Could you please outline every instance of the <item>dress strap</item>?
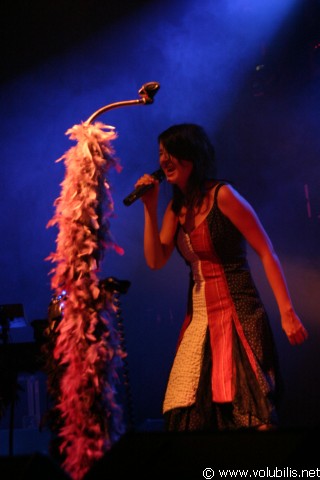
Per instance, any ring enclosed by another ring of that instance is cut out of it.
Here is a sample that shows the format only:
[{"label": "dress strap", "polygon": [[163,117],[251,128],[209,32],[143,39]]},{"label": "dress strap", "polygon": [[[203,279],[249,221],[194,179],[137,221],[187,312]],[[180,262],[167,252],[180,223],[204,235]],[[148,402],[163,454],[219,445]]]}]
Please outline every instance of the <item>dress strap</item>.
[{"label": "dress strap", "polygon": [[214,194],[214,205],[218,204],[217,203],[217,199],[218,193],[220,189],[223,185],[227,185],[226,184],[225,182],[221,182],[216,186]]}]

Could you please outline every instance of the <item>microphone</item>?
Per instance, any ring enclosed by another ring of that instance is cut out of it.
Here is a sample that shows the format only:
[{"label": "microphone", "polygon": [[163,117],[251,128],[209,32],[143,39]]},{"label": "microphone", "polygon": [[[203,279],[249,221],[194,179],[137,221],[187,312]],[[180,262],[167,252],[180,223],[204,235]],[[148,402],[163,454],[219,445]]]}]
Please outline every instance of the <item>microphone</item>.
[{"label": "microphone", "polygon": [[160,84],[157,82],[148,82],[141,87],[138,93],[143,98],[144,98],[146,104],[150,104],[154,102],[153,101],[155,95],[158,91],[160,88]]},{"label": "microphone", "polygon": [[[152,182],[151,184],[141,185],[139,186],[132,192],[126,197],[125,197],[123,201],[124,205],[129,206],[142,196],[155,185]],[[160,168],[151,174],[151,176],[160,182],[162,182],[165,177],[165,175],[162,169]]]}]

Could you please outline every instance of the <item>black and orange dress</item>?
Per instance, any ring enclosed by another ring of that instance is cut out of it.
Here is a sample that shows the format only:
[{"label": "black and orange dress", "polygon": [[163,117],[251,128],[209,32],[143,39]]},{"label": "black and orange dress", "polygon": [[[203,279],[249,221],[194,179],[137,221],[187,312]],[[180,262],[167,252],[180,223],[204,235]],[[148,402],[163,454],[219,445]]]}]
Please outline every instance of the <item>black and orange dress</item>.
[{"label": "black and orange dress", "polygon": [[219,209],[219,190],[224,183],[219,183],[215,189],[213,206],[205,219],[188,234],[179,225],[176,241],[177,248],[190,268],[190,284],[187,314],[181,329],[175,356],[168,380],[163,406],[166,429],[179,431],[188,430],[221,430],[225,429],[254,428],[266,424],[277,424],[277,410],[278,388],[280,382],[276,346],[267,313],[251,274],[247,257],[246,242],[242,234]]}]

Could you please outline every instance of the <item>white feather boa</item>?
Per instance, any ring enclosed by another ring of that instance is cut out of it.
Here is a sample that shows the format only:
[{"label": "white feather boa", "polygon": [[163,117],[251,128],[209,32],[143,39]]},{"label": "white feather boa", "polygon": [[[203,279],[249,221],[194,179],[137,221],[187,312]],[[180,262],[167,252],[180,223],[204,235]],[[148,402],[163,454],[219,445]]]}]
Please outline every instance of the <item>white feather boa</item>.
[{"label": "white feather boa", "polygon": [[109,219],[114,209],[110,188],[106,180],[106,175],[111,167],[121,172],[119,161],[115,159],[112,142],[117,136],[114,128],[98,122],[93,125],[84,123],[73,127],[66,132],[71,140],[76,140],[77,144],[56,161],[64,161],[66,169],[65,177],[61,185],[61,195],[54,201],[55,213],[47,227],[57,226],[56,251],[50,254],[47,259],[56,265],[50,272],[52,289],[57,297],[64,289],[67,293],[54,352],[54,358],[58,365],[63,368],[59,390],[59,399],[57,408],[64,423],[59,435],[61,439],[60,449],[64,459],[63,467],[73,480],[80,480],[91,467],[93,463],[103,455],[121,435],[124,430],[122,408],[116,401],[117,370],[124,356],[117,331],[113,324],[112,314],[115,309],[112,299],[107,304],[101,300],[98,275],[100,263],[104,256],[105,248],[112,248],[122,255],[122,249],[113,241],[109,228]]}]

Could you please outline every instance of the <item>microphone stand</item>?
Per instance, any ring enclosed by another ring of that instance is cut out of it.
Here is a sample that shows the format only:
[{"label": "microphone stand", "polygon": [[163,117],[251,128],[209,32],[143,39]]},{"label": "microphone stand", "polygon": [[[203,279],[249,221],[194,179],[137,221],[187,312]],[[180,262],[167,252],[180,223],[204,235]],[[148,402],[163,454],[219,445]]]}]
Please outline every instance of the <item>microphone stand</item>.
[{"label": "microphone stand", "polygon": [[[141,87],[139,91],[140,99],[121,101],[109,104],[95,111],[84,123],[88,125],[92,124],[97,117],[102,114],[113,109],[126,106],[141,105],[148,105],[153,103],[153,99],[160,87],[159,83],[155,82],[148,82]],[[133,411],[131,393],[129,380],[128,367],[128,362],[125,358],[123,371],[125,392],[126,394],[128,422],[127,428],[128,432],[134,428]],[[121,311],[119,301],[116,295],[121,291],[116,288],[112,289],[111,286],[113,277],[110,277],[111,283],[105,288],[114,294],[114,302],[116,306],[118,323],[118,329],[120,337],[120,341],[123,352],[126,354],[126,348],[125,344],[123,320],[121,316]]]},{"label": "microphone stand", "polygon": [[[155,82],[148,82],[142,86],[138,92],[141,98],[133,100],[121,101],[109,104],[95,111],[84,123],[85,125],[89,125],[93,123],[99,115],[116,108],[127,106],[142,105],[148,105],[153,103],[155,94],[156,94],[160,87],[159,83]],[[125,359],[123,371],[125,392],[126,394],[128,422],[127,428],[128,432],[134,428],[133,413],[132,403],[128,371],[128,363]],[[119,306],[118,297],[114,294],[114,302],[116,306],[118,323],[118,329],[120,337],[120,341],[122,349],[126,356],[126,350],[124,334],[123,320],[120,314],[121,310]],[[117,289],[113,290],[113,294],[120,292]]]},{"label": "microphone stand", "polygon": [[[66,174],[54,214],[47,226],[57,225],[59,229],[55,251],[46,258],[57,265],[52,269],[51,287],[58,297],[61,293],[59,286],[66,288],[68,297],[62,318],[65,328],[59,328],[59,341],[54,341],[53,352],[54,359],[58,358],[59,375],[57,380],[56,369],[49,371],[48,387],[54,401],[57,395],[59,399],[59,404],[52,407],[59,418],[53,421],[59,440],[68,445],[61,459],[63,468],[70,477],[83,478],[93,462],[108,450],[121,434],[123,426],[113,381],[106,378],[106,370],[113,380],[118,358],[122,358],[122,351],[126,356],[121,319],[119,325],[119,345],[113,345],[113,336],[104,331],[106,327],[105,319],[100,318],[101,307],[99,298],[94,298],[92,287],[96,290],[97,268],[107,245],[121,254],[122,250],[114,241],[109,233],[108,217],[113,213],[113,204],[108,185],[104,177],[111,166],[119,166],[113,155],[111,140],[117,137],[112,128],[100,123],[91,125],[98,116],[112,109],[124,106],[152,104],[154,96],[161,86],[156,82],[148,82],[139,89],[139,99],[115,102],[96,110],[82,125],[76,125],[66,132],[72,140],[77,140],[78,144],[65,153],[59,160],[64,160],[66,167]],[[97,360],[86,377],[74,379],[74,373],[80,354],[83,368],[90,364],[93,353],[88,358],[81,353],[88,347],[88,341],[93,352],[97,352]],[[132,429],[131,405],[128,387],[127,365],[124,364],[123,376],[127,398],[128,429]],[[86,388],[89,377],[94,382],[100,375],[98,394]],[[79,413],[77,422],[83,423],[82,433],[80,437],[78,425],[74,424],[74,410]],[[119,320],[120,310],[115,296],[113,305],[111,296],[110,309],[114,308]],[[79,311],[80,303],[80,329],[72,320],[75,311]],[[113,349],[114,353],[106,369],[103,358],[108,358],[108,348]],[[93,195],[95,202],[83,201],[84,195]],[[108,408],[106,419],[100,417],[101,408]],[[79,290],[74,281],[78,281],[82,285],[81,302]],[[79,388],[78,381],[85,392],[82,397],[78,395]],[[92,439],[92,427],[96,428],[97,438]],[[75,241],[73,231],[78,228],[80,232]],[[90,252],[84,238],[94,246]],[[96,309],[96,316],[89,317],[89,312]],[[98,337],[101,329],[104,338]],[[65,212],[72,212],[71,219]],[[91,406],[87,414],[86,404]],[[111,131],[105,132],[105,126]],[[87,337],[82,332],[89,332]]]},{"label": "microphone stand", "polygon": [[109,110],[125,106],[138,105],[145,105],[152,104],[154,100],[153,99],[154,95],[156,94],[160,87],[159,83],[155,82],[148,82],[141,87],[138,93],[142,97],[139,99],[123,101],[116,102],[105,106],[99,109],[90,116],[84,123],[86,124],[90,124],[100,115],[104,113]]}]

